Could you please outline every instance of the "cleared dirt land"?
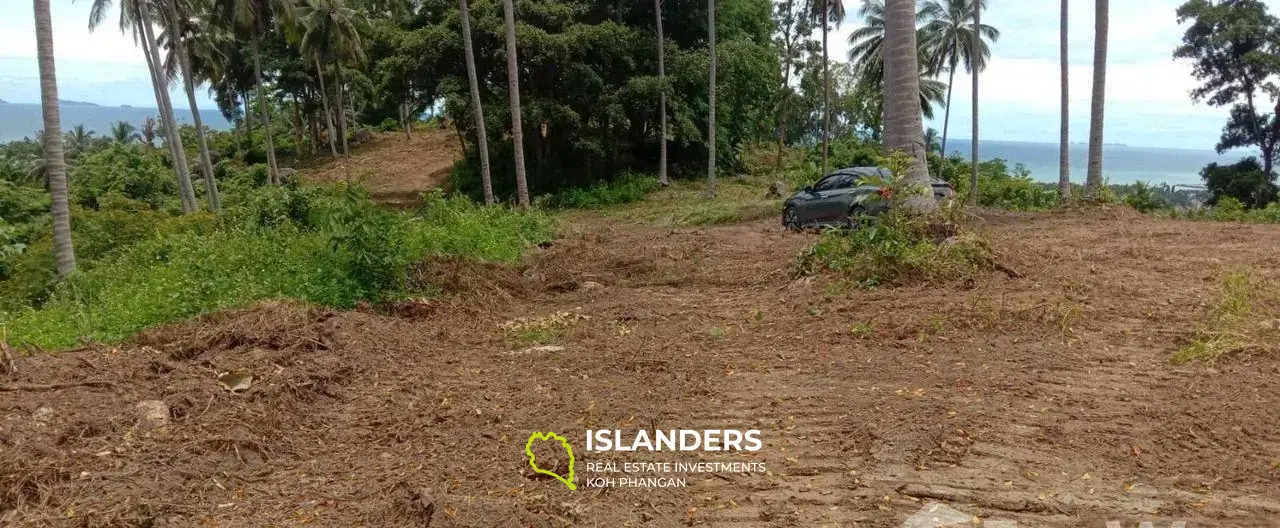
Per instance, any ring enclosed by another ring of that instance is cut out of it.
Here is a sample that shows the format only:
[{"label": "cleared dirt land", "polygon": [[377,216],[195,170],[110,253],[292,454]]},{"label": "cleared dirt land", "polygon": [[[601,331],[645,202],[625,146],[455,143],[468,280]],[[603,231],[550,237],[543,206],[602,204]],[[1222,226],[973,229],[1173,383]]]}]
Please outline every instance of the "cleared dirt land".
[{"label": "cleared dirt land", "polygon": [[[1280,526],[1280,357],[1240,357],[1221,364],[1172,365],[1169,358],[1201,322],[1225,272],[1242,268],[1273,279],[1280,266],[1280,227],[1164,221],[1115,210],[1042,214],[988,213],[977,225],[1024,278],[993,273],[950,285],[832,291],[828,279],[796,279],[792,271],[796,255],[815,236],[786,233],[772,219],[698,229],[657,227],[583,213],[566,220],[565,235],[515,268],[442,261],[426,263],[419,272],[446,290],[437,299],[345,312],[272,303],[147,332],[122,347],[17,357],[0,380],[9,390],[0,395],[0,524],[19,526],[677,526],[896,526],[931,499],[969,513],[1031,526],[1103,526],[1106,520],[1189,521],[1189,526]],[[751,453],[587,453],[582,432],[597,429],[759,429],[765,448]],[[584,461],[765,461],[765,474],[690,474],[684,488],[587,488]],[[523,449],[530,432],[551,430],[568,436],[578,454],[578,490],[531,472]],[[138,401],[163,400],[171,411],[168,425],[147,433],[136,430]],[[562,325],[534,335],[502,329],[512,319],[558,314]],[[235,395],[218,386],[217,375],[227,371],[253,374],[253,386]],[[93,381],[95,386],[38,386]]]}]

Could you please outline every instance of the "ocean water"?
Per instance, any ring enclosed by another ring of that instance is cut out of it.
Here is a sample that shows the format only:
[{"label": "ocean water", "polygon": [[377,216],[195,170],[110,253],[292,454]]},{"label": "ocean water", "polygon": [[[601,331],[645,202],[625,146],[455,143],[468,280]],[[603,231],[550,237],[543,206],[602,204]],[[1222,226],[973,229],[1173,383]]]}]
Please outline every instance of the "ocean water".
[{"label": "ocean water", "polygon": [[[1234,163],[1251,154],[1245,151],[1233,151],[1220,156],[1212,149],[1198,150],[1140,147],[1108,144],[1103,147],[1103,177],[1113,184],[1127,184],[1139,181],[1155,184],[1166,183],[1172,185],[1199,185],[1203,183],[1199,175],[1200,170],[1209,163]],[[1004,158],[1011,167],[1020,162],[1028,169],[1035,180],[1046,182],[1057,182],[1059,171],[1059,145],[1055,143],[1042,143],[984,140],[980,142],[979,159]],[[1069,146],[1071,180],[1075,183],[1083,183],[1087,172],[1088,144],[1073,144]],[[967,139],[948,140],[947,153],[961,153],[967,159],[970,154],[971,142]]]},{"label": "ocean water", "polygon": [[[96,106],[95,105],[65,104],[60,105],[62,126],[66,131],[78,124],[84,125],[87,129],[95,132],[98,137],[110,134],[111,125],[119,121],[126,121],[137,127],[148,117],[158,119],[158,111],[154,108]],[[0,143],[32,137],[36,131],[43,128],[43,119],[41,105],[35,104],[0,103]],[[230,129],[230,123],[216,110],[201,110],[201,116],[204,124],[212,129],[225,130]],[[181,123],[190,124],[192,115],[189,110],[175,108],[175,118]]]}]

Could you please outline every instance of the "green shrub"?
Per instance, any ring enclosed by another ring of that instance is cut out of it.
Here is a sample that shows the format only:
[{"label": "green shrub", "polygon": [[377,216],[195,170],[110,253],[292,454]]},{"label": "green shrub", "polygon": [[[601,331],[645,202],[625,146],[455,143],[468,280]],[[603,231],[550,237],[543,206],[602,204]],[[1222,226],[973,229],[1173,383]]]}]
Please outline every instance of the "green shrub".
[{"label": "green shrub", "polygon": [[161,208],[165,201],[176,195],[176,184],[172,172],[165,164],[158,151],[113,144],[104,149],[84,157],[72,171],[71,184],[71,194],[74,201],[84,207],[97,208],[99,198],[112,193],[143,202],[154,208]]},{"label": "green shrub", "polygon": [[540,197],[539,205],[547,207],[567,209],[590,209],[639,201],[659,186],[655,175],[628,173],[614,180],[599,182],[589,187],[581,188],[569,188],[552,195]]},{"label": "green shrub", "polygon": [[1122,201],[1127,205],[1143,213],[1147,213],[1167,207],[1167,203],[1155,193],[1150,185],[1143,181],[1138,181],[1130,188],[1128,193],[1123,196]]},{"label": "green shrub", "polygon": [[993,268],[994,262],[984,243],[974,235],[962,233],[952,224],[928,220],[909,219],[907,215],[891,212],[874,225],[849,231],[831,230],[825,233],[819,241],[802,252],[797,265],[797,273],[806,275],[826,271],[834,272],[843,280],[867,286],[921,282],[944,282],[964,277]]}]

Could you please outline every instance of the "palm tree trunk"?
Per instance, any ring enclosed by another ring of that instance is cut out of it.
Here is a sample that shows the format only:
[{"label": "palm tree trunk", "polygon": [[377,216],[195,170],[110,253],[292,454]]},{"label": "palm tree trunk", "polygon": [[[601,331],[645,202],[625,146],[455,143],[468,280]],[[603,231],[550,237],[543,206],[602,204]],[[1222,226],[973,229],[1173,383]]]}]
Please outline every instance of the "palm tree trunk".
[{"label": "palm tree trunk", "polygon": [[[910,166],[904,180],[909,185],[926,189],[930,187],[923,137],[923,123],[920,102],[920,73],[915,24],[915,2],[911,0],[887,0],[885,11],[884,145],[887,153],[901,152],[909,156]],[[920,213],[932,212],[937,206],[931,192],[926,195],[913,195],[906,197],[903,204],[908,210]]]},{"label": "palm tree trunk", "polygon": [[348,132],[344,84],[341,63],[335,66],[336,93],[337,95],[338,131],[341,139],[342,151],[344,157],[350,157],[349,135]]},{"label": "palm tree trunk", "polygon": [[659,136],[660,140],[659,183],[662,187],[666,187],[670,184],[667,171],[668,158],[667,139],[667,95],[665,79],[664,35],[663,31],[662,0],[654,0],[656,21],[658,66],[659,80],[661,85],[660,102],[660,119]]},{"label": "palm tree trunk", "polygon": [[[470,26],[470,18],[467,0],[459,0],[460,14],[462,27],[464,51],[476,130],[481,169],[481,174],[484,197],[486,205],[493,205],[496,201],[494,196],[490,171],[490,164],[487,140],[487,136],[472,45]],[[459,132],[460,141],[463,137]]]},{"label": "palm tree trunk", "polygon": [[190,178],[189,168],[184,148],[181,141],[180,129],[177,124],[161,65],[159,50],[151,24],[150,13],[145,5],[139,4],[139,19],[140,31],[153,76],[153,86],[156,91],[163,127],[165,131],[165,143],[170,146],[174,168],[177,177],[180,199],[184,213],[196,212],[199,208]]},{"label": "palm tree trunk", "polygon": [[715,15],[716,7],[716,0],[708,0],[709,66],[709,87],[708,124],[708,181],[707,196],[714,198],[716,194],[716,122],[717,106],[716,102],[717,88],[716,74],[718,66],[717,62],[716,27]]},{"label": "palm tree trunk", "polygon": [[822,145],[822,176],[827,175],[829,168],[828,158],[829,152],[829,136],[830,114],[829,108],[830,98],[829,66],[828,53],[828,22],[829,6],[825,3],[831,0],[821,0],[822,4],[821,10],[822,38],[823,66],[823,122]]},{"label": "palm tree trunk", "polygon": [[328,93],[325,86],[323,71],[319,58],[317,56],[315,63],[317,70],[317,76],[320,86],[320,94],[327,127],[328,141],[332,157],[337,157],[335,130],[333,121],[328,102]]},{"label": "palm tree trunk", "polygon": [[[980,193],[979,184],[979,147],[980,143],[979,124],[979,81],[980,73],[974,60],[975,64],[971,71],[972,85],[972,117],[971,148],[972,152],[970,182],[970,191],[968,197],[968,204],[975,207],[978,203]],[[980,19],[983,2],[976,2],[974,7],[973,50],[979,50],[981,37],[980,28]]]},{"label": "palm tree trunk", "polygon": [[1106,69],[1107,61],[1107,46],[1109,23],[1109,0],[1096,0],[1095,25],[1095,43],[1093,67],[1093,78],[1087,179],[1085,192],[1087,201],[1096,201],[1097,193],[1102,184],[1102,159]]},{"label": "palm tree trunk", "polygon": [[[191,78],[191,66],[190,51],[186,43],[178,42],[179,48],[176,54],[184,81],[184,86],[193,120],[193,124],[196,132],[201,164],[201,170],[206,186],[207,199],[211,211],[216,212],[220,210],[220,198],[214,177],[212,164],[202,120],[194,94],[194,83]],[[180,18],[175,3],[170,0],[164,3],[165,12],[171,24],[175,26]],[[194,200],[194,187],[192,199]]]},{"label": "palm tree trunk", "polygon": [[65,279],[74,269],[76,265],[71,233],[68,191],[62,141],[51,19],[49,0],[34,0],[34,11],[37,40],[44,131],[43,140],[43,153],[45,157],[45,171],[52,202],[53,234],[56,274],[59,279]]},{"label": "palm tree trunk", "polygon": [[189,58],[184,57],[187,52],[183,51],[184,60],[182,65],[184,72],[184,81],[185,89],[191,111],[200,153],[201,169],[206,188],[206,197],[211,211],[218,212],[221,207],[220,197],[214,175],[211,157],[201,116],[198,108],[189,66]]},{"label": "palm tree trunk", "polygon": [[506,31],[507,63],[512,126],[512,131],[518,199],[519,206],[528,207],[530,203],[524,160],[522,121],[518,77],[518,67],[513,0],[504,0],[504,7]]},{"label": "palm tree trunk", "polygon": [[298,96],[295,93],[292,98],[292,108],[293,112],[292,127],[295,145],[294,152],[296,158],[301,158],[304,154],[304,133],[303,129],[304,125],[300,108],[300,104]]},{"label": "palm tree trunk", "polygon": [[954,49],[954,42],[953,45],[952,54],[947,91],[947,98],[944,119],[944,127],[942,132],[941,151],[941,156],[946,157],[946,148],[948,140],[949,120],[950,114],[955,71],[958,66],[958,61],[956,55],[958,50]]},{"label": "palm tree trunk", "polygon": [[263,126],[264,142],[268,163],[268,173],[270,182],[277,185],[280,183],[278,167],[275,154],[273,136],[270,119],[270,114],[262,77],[259,39],[255,37],[252,41],[252,49],[256,90],[258,98],[259,111]]},{"label": "palm tree trunk", "polygon": [[1068,35],[1068,6],[1069,0],[1061,0],[1060,33],[1061,105],[1060,140],[1060,157],[1059,184],[1060,202],[1065,203],[1069,202],[1071,198],[1071,188],[1069,166],[1069,94]]}]

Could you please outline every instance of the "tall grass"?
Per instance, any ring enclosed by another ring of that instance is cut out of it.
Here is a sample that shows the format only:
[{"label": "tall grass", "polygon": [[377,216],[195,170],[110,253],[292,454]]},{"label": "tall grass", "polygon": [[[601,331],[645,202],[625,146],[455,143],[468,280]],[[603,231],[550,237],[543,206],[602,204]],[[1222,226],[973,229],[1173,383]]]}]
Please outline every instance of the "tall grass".
[{"label": "tall grass", "polygon": [[519,259],[526,249],[554,236],[555,223],[541,212],[478,206],[463,198],[430,197],[421,211],[409,213],[376,208],[361,190],[339,186],[334,188],[296,190],[270,189],[240,210],[229,212],[212,231],[163,234],[122,249],[59,285],[43,305],[0,314],[0,322],[12,343],[51,349],[73,346],[82,341],[114,342],[147,327],[219,309],[242,306],[264,299],[288,298],[337,307],[347,307],[361,300],[378,300],[402,287],[405,270],[428,254],[453,255],[475,260],[508,262]]}]

